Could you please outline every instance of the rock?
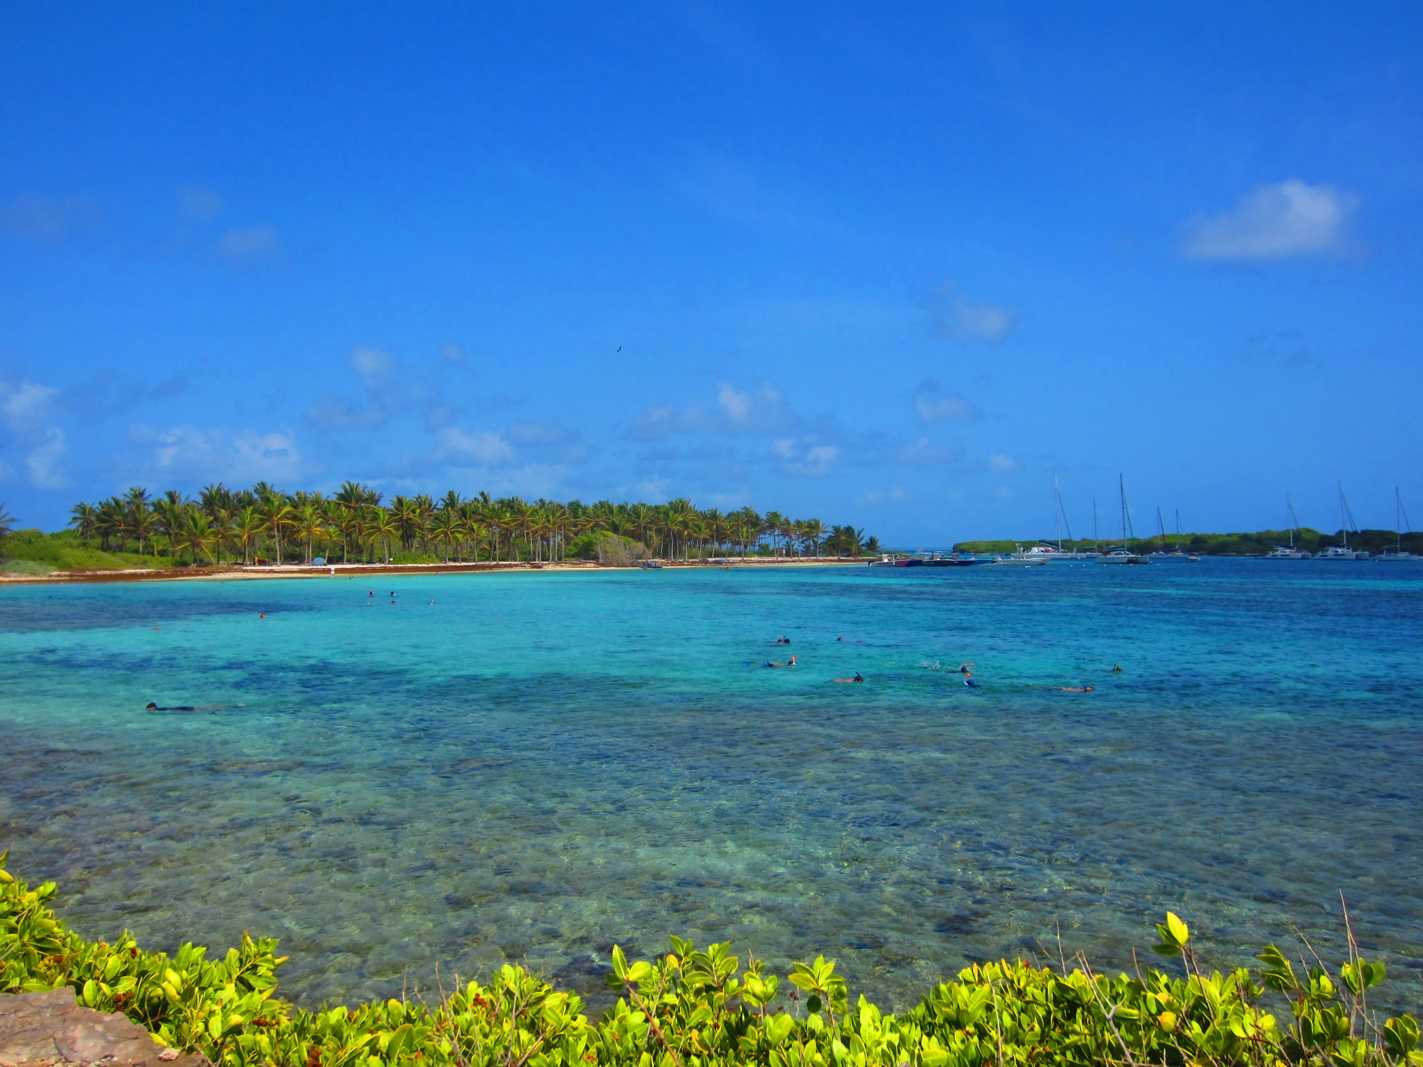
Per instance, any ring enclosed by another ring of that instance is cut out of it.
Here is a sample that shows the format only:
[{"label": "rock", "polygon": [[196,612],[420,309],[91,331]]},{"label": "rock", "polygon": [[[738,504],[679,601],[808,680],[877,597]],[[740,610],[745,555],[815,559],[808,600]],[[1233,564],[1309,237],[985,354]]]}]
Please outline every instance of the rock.
[{"label": "rock", "polygon": [[63,987],[48,992],[0,996],[0,1067],[184,1067],[211,1067],[205,1057],[180,1053],[157,1044],[145,1030],[119,1013],[103,1013],[78,1005],[73,988]]}]

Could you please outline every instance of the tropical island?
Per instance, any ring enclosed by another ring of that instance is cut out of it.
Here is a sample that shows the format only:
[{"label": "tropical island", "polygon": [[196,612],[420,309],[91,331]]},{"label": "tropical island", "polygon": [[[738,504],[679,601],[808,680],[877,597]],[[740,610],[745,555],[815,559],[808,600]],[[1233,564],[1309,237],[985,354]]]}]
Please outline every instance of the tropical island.
[{"label": "tropical island", "polygon": [[305,565],[550,564],[573,560],[621,567],[652,559],[691,562],[728,558],[773,559],[855,558],[881,551],[877,539],[848,524],[831,525],[818,518],[794,519],[775,511],[699,509],[683,497],[661,504],[536,500],[480,494],[467,498],[452,489],[437,500],[428,495],[396,496],[387,504],[378,490],[349,480],[331,497],[318,492],[283,492],[264,482],[236,491],[218,482],[204,487],[195,500],[171,489],[156,497],[140,486],[101,501],[76,503],[68,530],[48,533],[33,529],[14,530],[15,520],[0,507],[0,572],[37,576],[58,572],[171,569],[176,567]]}]

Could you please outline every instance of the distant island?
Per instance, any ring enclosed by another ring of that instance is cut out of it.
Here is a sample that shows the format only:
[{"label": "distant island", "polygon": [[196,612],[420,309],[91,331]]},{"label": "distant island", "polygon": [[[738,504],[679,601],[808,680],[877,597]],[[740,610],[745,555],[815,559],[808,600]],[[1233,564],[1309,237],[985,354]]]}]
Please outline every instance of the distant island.
[{"label": "distant island", "polygon": [[[1293,530],[1267,530],[1252,532],[1215,533],[1182,533],[1146,538],[1089,540],[1048,538],[1007,540],[1003,539],[969,540],[958,542],[952,547],[955,551],[977,554],[1002,554],[1035,544],[1060,545],[1064,551],[1104,551],[1121,546],[1134,554],[1161,551],[1220,556],[1263,556],[1277,547],[1292,544],[1297,548],[1315,555],[1326,548],[1345,545],[1345,532],[1341,530],[1331,534],[1304,527]],[[1400,535],[1394,531],[1365,529],[1347,532],[1347,546],[1374,554],[1395,550],[1400,544],[1403,552],[1423,553],[1423,533],[1405,533]]]},{"label": "distant island", "polygon": [[46,533],[36,529],[12,529],[16,521],[0,506],[0,570],[10,574],[41,575],[55,571],[150,569],[217,564],[306,564],[553,563],[574,559],[621,566],[652,558],[689,562],[720,557],[856,557],[881,551],[877,539],[848,524],[830,525],[818,518],[793,519],[777,511],[699,509],[683,497],[662,504],[533,500],[516,497],[493,498],[486,492],[468,498],[451,489],[438,499],[428,495],[394,496],[387,505],[378,490],[349,480],[331,497],[315,492],[285,493],[264,482],[237,491],[212,483],[192,499],[173,489],[153,498],[142,486],[101,501],[75,504],[68,530]]}]

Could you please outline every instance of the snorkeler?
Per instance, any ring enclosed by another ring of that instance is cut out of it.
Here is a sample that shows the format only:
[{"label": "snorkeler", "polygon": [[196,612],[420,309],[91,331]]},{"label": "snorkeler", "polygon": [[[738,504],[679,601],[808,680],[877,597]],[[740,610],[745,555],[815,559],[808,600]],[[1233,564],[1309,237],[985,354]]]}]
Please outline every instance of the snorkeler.
[{"label": "snorkeler", "polygon": [[194,706],[160,706],[151,701],[146,706],[145,711],[150,712],[191,712],[199,710]]},{"label": "snorkeler", "polygon": [[795,668],[797,665],[797,657],[792,654],[787,662],[782,662],[766,661],[766,668]]},{"label": "snorkeler", "polygon": [[1084,686],[1078,686],[1074,687],[1070,686],[1057,687],[1058,691],[1069,693],[1092,693],[1096,687],[1089,685]]},{"label": "snorkeler", "polygon": [[1123,673],[1123,669],[1119,663],[1116,663],[1111,670],[1111,673]]},{"label": "snorkeler", "polygon": [[864,679],[861,673],[856,671],[852,677],[844,677],[832,679],[835,683],[844,684],[850,684],[863,683]]},{"label": "snorkeler", "polygon": [[790,645],[791,641],[787,636],[781,635],[772,643],[776,645]]}]

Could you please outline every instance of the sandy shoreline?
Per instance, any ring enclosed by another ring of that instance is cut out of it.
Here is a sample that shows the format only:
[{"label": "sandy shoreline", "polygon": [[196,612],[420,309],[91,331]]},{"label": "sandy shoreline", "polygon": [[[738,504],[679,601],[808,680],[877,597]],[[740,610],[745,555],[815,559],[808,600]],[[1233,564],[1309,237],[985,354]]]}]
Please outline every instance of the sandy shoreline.
[{"label": "sandy shoreline", "polygon": [[[423,574],[463,574],[608,571],[639,569],[580,561],[541,564],[486,562],[475,563],[381,564],[275,565],[249,566],[233,565],[218,567],[55,572],[47,575],[0,575],[0,585],[67,584],[148,581],[230,581],[280,579],[306,579]],[[804,567],[865,564],[868,558],[833,557],[745,558],[737,557],[707,561],[662,562],[662,569],[730,569],[750,567]]]}]

